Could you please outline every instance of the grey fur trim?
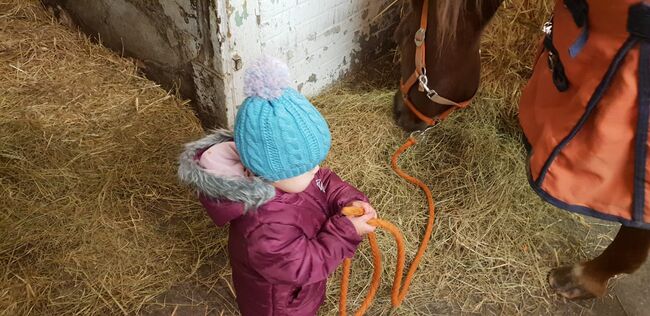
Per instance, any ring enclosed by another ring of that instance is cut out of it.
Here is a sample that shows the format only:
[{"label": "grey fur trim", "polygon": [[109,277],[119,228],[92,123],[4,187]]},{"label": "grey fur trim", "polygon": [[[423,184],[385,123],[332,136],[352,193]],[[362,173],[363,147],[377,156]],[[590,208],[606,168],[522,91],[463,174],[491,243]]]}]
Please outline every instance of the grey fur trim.
[{"label": "grey fur trim", "polygon": [[209,173],[199,165],[197,160],[195,159],[197,152],[216,144],[231,141],[234,139],[231,131],[221,129],[212,131],[210,135],[196,141],[186,144],[184,152],[180,155],[179,162],[178,175],[181,181],[186,184],[191,186],[212,198],[244,203],[245,210],[256,208],[272,199],[275,195],[275,188],[268,183],[257,177],[250,178],[242,177],[219,177]]}]

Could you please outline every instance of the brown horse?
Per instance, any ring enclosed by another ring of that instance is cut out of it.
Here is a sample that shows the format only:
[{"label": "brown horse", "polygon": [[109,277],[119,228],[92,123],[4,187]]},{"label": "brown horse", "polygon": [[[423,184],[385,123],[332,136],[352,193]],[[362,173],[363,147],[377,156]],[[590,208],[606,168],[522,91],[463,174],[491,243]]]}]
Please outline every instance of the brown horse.
[{"label": "brown horse", "polygon": [[[411,0],[409,8],[395,32],[395,40],[398,44],[401,57],[401,73],[402,87],[396,94],[394,100],[394,112],[396,123],[406,131],[421,130],[443,118],[452,109],[463,106],[464,102],[470,100],[478,89],[480,73],[480,63],[479,48],[482,31],[499,8],[503,0]],[[608,280],[619,274],[635,272],[646,260],[650,249],[650,230],[623,225],[614,240],[603,253],[594,259],[589,261],[555,269],[549,273],[548,281],[553,289],[566,298],[573,299],[600,297],[606,293]],[[417,78],[421,78],[424,72],[426,76],[423,88]],[[426,72],[417,68],[426,67]]]}]

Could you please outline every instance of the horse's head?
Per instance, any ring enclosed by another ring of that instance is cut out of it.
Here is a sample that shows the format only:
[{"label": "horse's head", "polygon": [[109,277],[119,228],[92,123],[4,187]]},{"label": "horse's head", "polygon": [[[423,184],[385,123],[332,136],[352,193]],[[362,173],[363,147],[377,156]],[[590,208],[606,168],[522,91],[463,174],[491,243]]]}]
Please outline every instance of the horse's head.
[{"label": "horse's head", "polygon": [[[399,47],[401,58],[401,81],[408,86],[409,78],[413,82],[416,68],[420,68],[416,76],[421,75],[424,71],[423,67],[416,67],[416,52],[424,55],[422,66],[426,66],[426,76],[430,90],[429,94],[422,90],[417,80],[408,90],[407,95],[416,111],[411,110],[405,105],[404,94],[399,89],[394,98],[394,115],[398,125],[407,131],[422,129],[428,125],[414,112],[418,112],[429,118],[434,118],[451,108],[453,103],[462,103],[471,99],[478,88],[480,75],[480,60],[479,49],[481,32],[492,17],[503,0],[411,0],[408,10],[395,31],[394,38]],[[426,19],[426,27],[424,32],[420,31],[423,19]],[[417,52],[416,44],[424,48]],[[426,7],[424,1],[429,1]]]}]

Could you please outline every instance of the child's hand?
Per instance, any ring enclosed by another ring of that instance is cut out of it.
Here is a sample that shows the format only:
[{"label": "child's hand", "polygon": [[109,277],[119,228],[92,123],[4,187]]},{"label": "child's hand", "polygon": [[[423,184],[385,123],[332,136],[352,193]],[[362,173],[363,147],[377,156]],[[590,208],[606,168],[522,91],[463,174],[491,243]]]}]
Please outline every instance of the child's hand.
[{"label": "child's hand", "polygon": [[349,206],[358,207],[364,209],[364,214],[374,214],[374,217],[372,218],[377,218],[377,212],[369,203],[361,201],[354,201],[345,206]]},{"label": "child's hand", "polygon": [[360,201],[355,201],[347,205],[350,206],[359,207],[364,209],[364,215],[357,217],[352,216],[348,216],[348,219],[351,221],[357,232],[361,237],[369,233],[374,232],[375,227],[367,223],[370,219],[377,218],[377,213],[375,209],[368,203]]}]

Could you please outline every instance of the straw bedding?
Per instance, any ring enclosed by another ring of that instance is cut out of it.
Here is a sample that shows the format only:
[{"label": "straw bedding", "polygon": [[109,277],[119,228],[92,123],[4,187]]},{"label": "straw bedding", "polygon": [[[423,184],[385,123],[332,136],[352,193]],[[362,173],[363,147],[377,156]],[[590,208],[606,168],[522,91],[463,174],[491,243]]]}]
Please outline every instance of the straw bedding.
[{"label": "straw bedding", "polygon": [[[0,315],[48,314],[67,315],[80,314],[236,314],[225,250],[225,230],[216,229],[203,213],[191,192],[179,185],[175,177],[176,159],[182,144],[203,134],[198,122],[185,103],[139,75],[133,60],[121,58],[52,20],[35,1],[0,0],[0,229]],[[529,72],[539,26],[549,7],[547,2],[508,0],[483,39],[483,85],[471,108],[459,112],[421,138],[419,144],[403,156],[399,165],[431,186],[439,208],[433,238],[403,307],[398,310],[399,315],[457,314],[461,313],[546,314],[568,307],[548,292],[545,279],[548,268],[592,256],[610,241],[611,226],[558,211],[541,202],[528,187],[525,172],[525,155],[516,118],[516,103]],[[416,250],[426,218],[425,202],[419,191],[393,174],[387,159],[406,137],[391,121],[391,104],[397,81],[390,55],[387,62],[368,67],[313,99],[331,124],[334,146],[326,164],[367,193],[382,217],[398,225],[406,237],[409,260]],[[370,314],[381,315],[389,313],[389,293],[395,259],[394,243],[387,234],[378,234],[384,257],[383,285]],[[362,302],[371,274],[369,250],[364,243],[354,260],[349,302],[351,308]],[[335,315],[338,298],[338,272],[330,283],[327,302],[321,312],[326,315]],[[570,305],[580,309],[589,305]]]}]

